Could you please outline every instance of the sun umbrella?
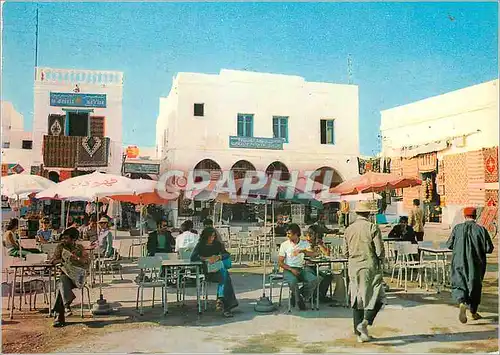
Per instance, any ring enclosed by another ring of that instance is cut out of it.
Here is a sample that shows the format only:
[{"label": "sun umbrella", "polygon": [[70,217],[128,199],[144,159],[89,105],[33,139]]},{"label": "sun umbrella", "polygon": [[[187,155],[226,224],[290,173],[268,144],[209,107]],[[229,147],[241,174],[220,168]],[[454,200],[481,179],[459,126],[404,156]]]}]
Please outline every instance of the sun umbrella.
[{"label": "sun umbrella", "polygon": [[50,180],[43,177],[36,175],[20,174],[10,175],[11,176],[2,177],[1,182],[1,194],[9,198],[14,198],[16,199],[22,196],[27,196],[28,194],[35,193],[45,190],[57,184]]},{"label": "sun umbrella", "polygon": [[329,189],[331,193],[338,193],[342,195],[350,195],[369,192],[381,192],[389,189],[399,189],[417,186],[422,184],[421,180],[417,178],[400,176],[399,175],[382,173],[367,172],[367,173],[346,181],[333,188]]},{"label": "sun umbrella", "polygon": [[135,193],[136,186],[133,184],[133,180],[123,176],[93,172],[95,173],[75,177],[65,180],[37,194],[35,198],[44,199],[63,199],[73,201],[94,201],[97,199],[114,195],[123,195]]},{"label": "sun umbrella", "polygon": [[116,201],[147,205],[152,204],[160,205],[168,203],[171,200],[167,199],[163,199],[157,192],[157,181],[142,179],[136,179],[131,181],[132,188],[131,192],[127,194],[123,194],[111,195],[108,197]]},{"label": "sun umbrella", "polygon": [[378,200],[382,199],[382,196],[376,193],[358,193],[360,194],[344,195],[338,195],[338,197],[328,198],[323,199],[319,196],[318,199],[324,203],[337,202],[345,201],[344,200],[349,202],[354,201],[359,201]]}]

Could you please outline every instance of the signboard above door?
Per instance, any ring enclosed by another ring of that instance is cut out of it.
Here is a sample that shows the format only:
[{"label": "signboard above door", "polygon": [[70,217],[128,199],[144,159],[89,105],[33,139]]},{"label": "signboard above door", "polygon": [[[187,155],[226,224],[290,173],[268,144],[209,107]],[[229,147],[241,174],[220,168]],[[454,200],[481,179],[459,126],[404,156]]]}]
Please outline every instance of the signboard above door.
[{"label": "signboard above door", "polygon": [[137,173],[150,174],[159,175],[160,171],[160,164],[142,163],[124,163],[124,173]]},{"label": "signboard above door", "polygon": [[229,138],[229,147],[232,148],[258,149],[283,150],[283,138],[275,138],[253,137],[231,136]]},{"label": "signboard above door", "polygon": [[63,107],[83,107],[102,108],[106,108],[107,106],[106,94],[93,94],[71,93],[64,93],[50,92],[50,106]]}]

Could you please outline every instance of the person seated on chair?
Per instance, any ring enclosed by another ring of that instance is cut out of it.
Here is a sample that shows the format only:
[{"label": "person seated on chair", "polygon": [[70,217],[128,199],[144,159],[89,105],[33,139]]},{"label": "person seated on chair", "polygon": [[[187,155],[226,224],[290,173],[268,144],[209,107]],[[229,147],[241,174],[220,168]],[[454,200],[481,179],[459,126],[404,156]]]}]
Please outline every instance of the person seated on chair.
[{"label": "person seated on chair", "polygon": [[192,261],[204,261],[204,272],[208,281],[214,282],[218,282],[216,307],[218,311],[222,311],[225,317],[233,317],[232,310],[239,305],[235,295],[230,275],[228,270],[231,266],[230,254],[226,250],[223,244],[216,240],[216,232],[214,228],[208,227],[203,230],[200,238],[191,256]]},{"label": "person seated on chair", "polygon": [[95,215],[91,215],[89,219],[88,225],[85,225],[87,226],[81,228],[82,239],[85,240],[93,242],[97,240],[98,229],[97,228],[97,220]]},{"label": "person seated on chair", "polygon": [[[315,256],[314,252],[310,251],[311,247],[309,242],[300,240],[301,232],[300,228],[297,224],[293,223],[288,226],[287,234],[288,240],[282,243],[279,250],[279,257],[278,261],[279,265],[284,271],[284,279],[288,282],[291,292],[291,300],[292,306],[295,306],[295,300],[298,299],[298,305],[301,310],[306,310],[305,302],[310,300],[319,282],[318,278],[313,271],[305,266],[304,256]],[[298,282],[303,282],[304,285],[299,293],[298,286]]]},{"label": "person seated on chair", "polygon": [[401,239],[401,241],[408,241],[413,244],[417,244],[417,241],[415,233],[412,227],[408,225],[408,217],[402,215],[399,220],[399,224],[395,225],[391,231],[388,236],[390,238]]},{"label": "person seated on chair", "polygon": [[175,249],[175,239],[172,235],[168,228],[168,224],[166,220],[162,220],[157,234],[157,238],[156,253],[172,253]]},{"label": "person seated on chair", "polygon": [[24,257],[28,254],[42,253],[39,249],[31,248],[22,248],[19,243],[20,243],[20,239],[17,233],[18,228],[19,224],[19,220],[16,218],[12,218],[9,222],[6,228],[4,235],[3,243],[4,247],[8,249],[8,255],[14,257]]},{"label": "person seated on chair", "polygon": [[326,218],[324,214],[323,213],[319,214],[318,219],[315,224],[318,228],[319,226],[318,233],[321,233],[322,235],[327,234],[334,233],[335,231],[327,227],[325,222]]},{"label": "person seated on chair", "polygon": [[40,220],[40,227],[42,227],[38,230],[35,238],[38,243],[43,244],[48,243],[51,241],[52,237],[52,230],[48,227],[50,227],[49,219],[48,218],[44,218]]},{"label": "person seated on chair", "polygon": [[[317,225],[313,225],[309,227],[306,235],[306,239],[310,244],[311,248],[310,250],[315,253],[316,256],[330,256],[330,250],[324,245],[323,240],[323,236],[320,227]],[[326,296],[329,289],[333,280],[333,274],[329,271],[321,271],[320,269],[319,276],[321,279],[319,287],[320,302],[329,302],[332,300]],[[311,270],[316,274],[316,269]]]},{"label": "person seated on chair", "polygon": [[54,264],[61,264],[61,275],[56,286],[56,298],[52,311],[55,315],[54,327],[63,327],[65,324],[65,317],[72,314],[70,306],[72,302],[76,297],[73,292],[73,289],[84,286],[85,279],[79,279],[76,275],[84,275],[84,271],[88,269],[89,259],[82,245],[77,244],[76,241],[79,237],[79,233],[76,228],[72,227],[65,230],[61,235],[62,241],[57,247],[51,261]]},{"label": "person seated on chair", "polygon": [[101,217],[98,223],[98,228],[99,232],[98,237],[98,246],[101,257],[108,258],[112,256],[114,251],[113,248],[113,238],[112,233],[109,228],[109,220],[105,217]]},{"label": "person seated on chair", "polygon": [[181,225],[181,229],[182,233],[176,237],[175,244],[175,252],[179,252],[180,249],[194,248],[200,239],[199,235],[192,232],[193,226],[193,222],[190,220],[185,220]]}]

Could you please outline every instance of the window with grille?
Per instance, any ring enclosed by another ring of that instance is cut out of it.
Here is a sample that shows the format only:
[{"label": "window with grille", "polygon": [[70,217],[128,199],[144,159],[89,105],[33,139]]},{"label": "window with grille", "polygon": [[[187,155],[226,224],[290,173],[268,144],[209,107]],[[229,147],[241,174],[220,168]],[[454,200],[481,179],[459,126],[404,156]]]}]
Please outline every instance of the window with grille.
[{"label": "window with grille", "polygon": [[241,137],[253,137],[253,119],[254,115],[252,114],[238,114],[237,121],[237,135]]},{"label": "window with grille", "polygon": [[282,138],[285,143],[288,143],[288,117],[280,116],[274,116],[273,119],[273,137],[276,138]]},{"label": "window with grille", "polygon": [[321,144],[331,144],[331,145],[335,144],[334,120],[320,120],[320,140]]}]

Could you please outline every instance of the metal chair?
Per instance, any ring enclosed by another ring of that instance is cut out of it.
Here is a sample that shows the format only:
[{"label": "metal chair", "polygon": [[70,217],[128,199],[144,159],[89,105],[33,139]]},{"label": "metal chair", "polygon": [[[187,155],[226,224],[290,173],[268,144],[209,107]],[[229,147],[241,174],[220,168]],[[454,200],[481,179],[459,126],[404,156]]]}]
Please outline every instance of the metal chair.
[{"label": "metal chair", "polygon": [[164,308],[164,315],[168,312],[167,303],[167,299],[166,284],[164,279],[161,279],[160,274],[162,266],[162,258],[154,256],[156,257],[140,257],[138,261],[138,266],[141,272],[142,278],[137,283],[138,287],[136,301],[136,309],[139,309],[139,293],[140,295],[140,315],[143,315],[143,303],[144,297],[143,293],[145,288],[152,288],[153,292],[152,307],[154,307],[155,295],[155,289],[161,286],[162,292],[162,304]]}]

